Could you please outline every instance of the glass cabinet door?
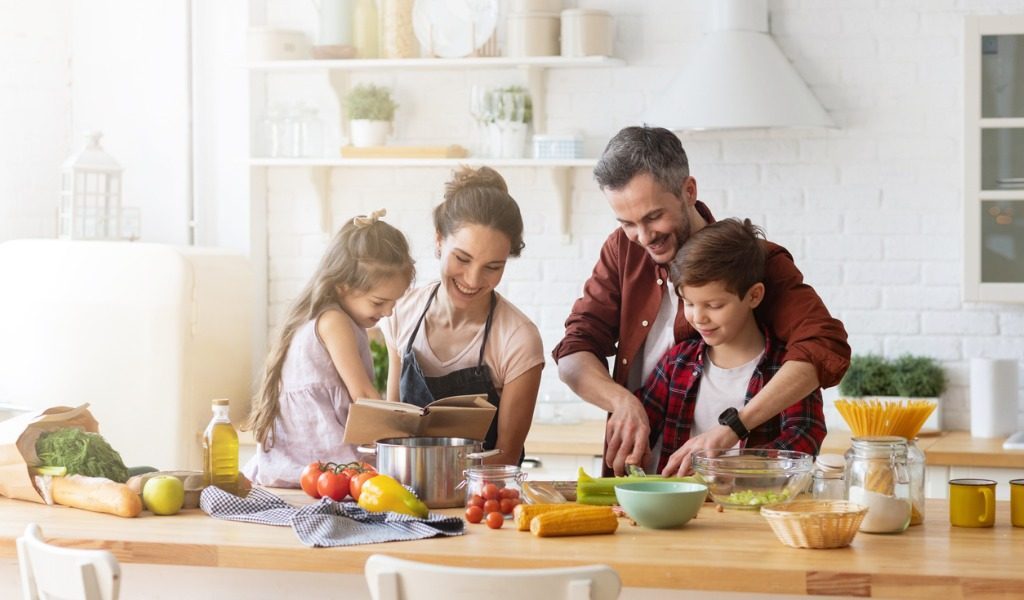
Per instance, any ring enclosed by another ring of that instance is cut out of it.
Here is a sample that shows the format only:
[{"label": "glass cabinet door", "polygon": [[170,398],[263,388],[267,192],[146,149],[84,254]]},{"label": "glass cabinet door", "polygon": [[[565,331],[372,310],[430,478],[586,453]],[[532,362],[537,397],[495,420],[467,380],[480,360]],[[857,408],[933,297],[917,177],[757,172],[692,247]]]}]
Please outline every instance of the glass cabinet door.
[{"label": "glass cabinet door", "polygon": [[965,204],[964,299],[979,301],[1024,302],[1024,16],[1003,16],[992,17],[967,17],[965,37],[965,69],[964,194]]}]

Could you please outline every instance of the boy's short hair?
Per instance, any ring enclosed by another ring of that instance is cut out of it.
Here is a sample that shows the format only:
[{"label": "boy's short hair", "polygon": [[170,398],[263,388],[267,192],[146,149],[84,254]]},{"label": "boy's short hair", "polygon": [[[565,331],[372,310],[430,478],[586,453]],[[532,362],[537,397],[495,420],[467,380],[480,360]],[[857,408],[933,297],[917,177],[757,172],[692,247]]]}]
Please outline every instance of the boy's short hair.
[{"label": "boy's short hair", "polygon": [[689,237],[672,264],[672,277],[678,291],[684,286],[701,286],[717,281],[722,281],[726,289],[742,298],[753,285],[764,280],[766,255],[763,230],[748,219],[741,220],[730,218],[707,225]]}]

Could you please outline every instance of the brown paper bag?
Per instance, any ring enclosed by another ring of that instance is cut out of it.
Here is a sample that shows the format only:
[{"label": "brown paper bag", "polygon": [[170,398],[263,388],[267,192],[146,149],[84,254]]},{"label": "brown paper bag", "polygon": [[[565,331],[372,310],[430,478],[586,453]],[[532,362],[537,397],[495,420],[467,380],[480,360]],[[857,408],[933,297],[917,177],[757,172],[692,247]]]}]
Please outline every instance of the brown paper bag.
[{"label": "brown paper bag", "polygon": [[98,423],[88,410],[88,403],[75,408],[58,406],[24,414],[0,422],[0,495],[10,498],[44,503],[44,500],[32,482],[31,467],[38,466],[35,444],[41,434],[61,428],[78,428],[88,432],[98,432]]}]

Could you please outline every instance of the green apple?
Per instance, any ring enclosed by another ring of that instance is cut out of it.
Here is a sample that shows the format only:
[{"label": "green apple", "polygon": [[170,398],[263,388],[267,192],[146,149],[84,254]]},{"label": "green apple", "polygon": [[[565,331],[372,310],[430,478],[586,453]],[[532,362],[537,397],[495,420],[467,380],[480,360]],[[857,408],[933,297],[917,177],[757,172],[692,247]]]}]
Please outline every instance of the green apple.
[{"label": "green apple", "polygon": [[146,508],[156,515],[173,515],[179,512],[184,502],[184,483],[176,477],[168,475],[161,475],[150,478],[144,485],[142,496]]}]

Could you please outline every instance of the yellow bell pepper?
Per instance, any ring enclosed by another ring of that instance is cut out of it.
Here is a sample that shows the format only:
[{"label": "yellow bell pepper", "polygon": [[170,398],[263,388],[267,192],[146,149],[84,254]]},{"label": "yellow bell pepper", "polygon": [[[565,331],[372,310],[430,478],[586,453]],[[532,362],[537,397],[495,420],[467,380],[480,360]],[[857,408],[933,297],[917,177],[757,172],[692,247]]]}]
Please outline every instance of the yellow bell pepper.
[{"label": "yellow bell pepper", "polygon": [[364,482],[358,498],[358,505],[365,510],[372,512],[396,512],[422,518],[428,517],[429,509],[424,503],[392,477],[385,475],[377,475]]}]

